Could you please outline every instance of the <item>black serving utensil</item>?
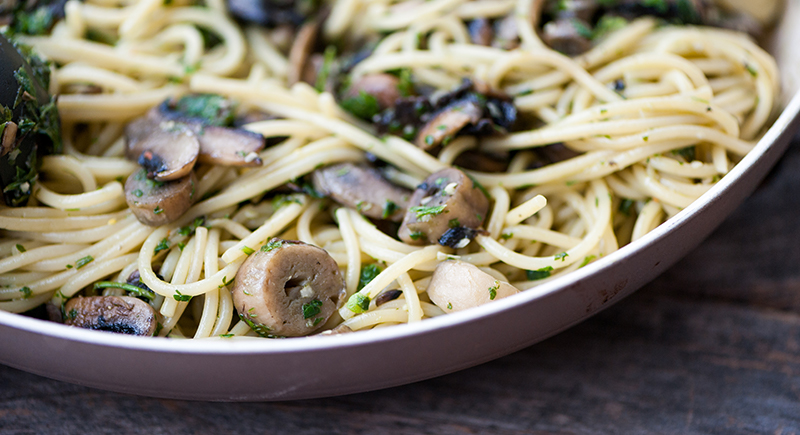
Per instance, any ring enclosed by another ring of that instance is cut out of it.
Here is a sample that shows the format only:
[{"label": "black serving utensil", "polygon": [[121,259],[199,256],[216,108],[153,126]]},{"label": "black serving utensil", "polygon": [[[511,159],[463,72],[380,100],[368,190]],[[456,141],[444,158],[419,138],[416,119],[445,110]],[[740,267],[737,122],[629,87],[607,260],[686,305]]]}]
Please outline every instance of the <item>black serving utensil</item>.
[{"label": "black serving utensil", "polygon": [[38,177],[37,166],[42,155],[61,151],[60,124],[54,97],[50,96],[47,90],[49,83],[49,66],[31,52],[29,48],[13,43],[0,33],[0,166],[0,183],[6,205],[15,206],[25,205],[33,190],[33,186]]}]

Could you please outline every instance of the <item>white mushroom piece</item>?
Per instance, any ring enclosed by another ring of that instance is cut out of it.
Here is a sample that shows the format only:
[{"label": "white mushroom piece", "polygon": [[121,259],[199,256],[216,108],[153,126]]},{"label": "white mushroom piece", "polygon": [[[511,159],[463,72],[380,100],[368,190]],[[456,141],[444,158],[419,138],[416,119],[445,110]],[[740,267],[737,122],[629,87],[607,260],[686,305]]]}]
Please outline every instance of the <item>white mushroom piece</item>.
[{"label": "white mushroom piece", "polygon": [[405,215],[411,193],[408,189],[393,184],[381,175],[380,170],[364,165],[359,165],[351,163],[341,163],[315,170],[312,174],[312,180],[314,189],[341,204],[357,210],[364,215],[376,219],[385,219],[397,222],[401,221]]},{"label": "white mushroom piece", "polygon": [[141,336],[153,336],[157,326],[157,314],[151,305],[135,297],[121,296],[102,296],[82,297],[78,296],[66,302],[64,309],[65,316],[64,323],[68,325],[89,329],[99,330]]},{"label": "white mushroom piece", "polygon": [[177,220],[184,212],[190,208],[194,201],[196,185],[196,178],[192,170],[188,175],[176,180],[161,182],[146,178],[146,169],[140,169],[129,176],[125,184],[125,196],[128,206],[140,222],[150,226],[161,226]]},{"label": "white mushroom piece", "polygon": [[506,297],[519,292],[515,287],[506,282],[499,280],[469,263],[458,260],[448,260],[439,264],[433,274],[427,289],[427,293],[432,302],[448,313],[478,306]]},{"label": "white mushroom piece", "polygon": [[272,239],[260,249],[250,255],[237,272],[233,292],[234,304],[241,319],[260,335],[270,337],[292,337],[309,335],[319,329],[344,302],[346,294],[344,281],[338,266],[331,256],[321,248],[301,242],[276,239]]}]

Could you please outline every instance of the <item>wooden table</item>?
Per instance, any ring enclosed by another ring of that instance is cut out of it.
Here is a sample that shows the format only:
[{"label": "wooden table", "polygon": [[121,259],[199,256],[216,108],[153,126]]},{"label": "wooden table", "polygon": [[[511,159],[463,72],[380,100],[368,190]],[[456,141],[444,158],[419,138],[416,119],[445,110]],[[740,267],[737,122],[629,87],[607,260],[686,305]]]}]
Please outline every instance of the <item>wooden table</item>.
[{"label": "wooden table", "polygon": [[496,361],[436,379],[376,392],[334,398],[281,403],[203,403],[143,398],[101,391],[54,381],[0,365],[0,434],[79,433],[117,433],[170,434],[197,433],[294,434],[303,433],[436,434],[611,433],[800,433],[800,136],[778,166],[750,199],[695,251],[662,276],[627,299],[586,322],[544,342]]}]

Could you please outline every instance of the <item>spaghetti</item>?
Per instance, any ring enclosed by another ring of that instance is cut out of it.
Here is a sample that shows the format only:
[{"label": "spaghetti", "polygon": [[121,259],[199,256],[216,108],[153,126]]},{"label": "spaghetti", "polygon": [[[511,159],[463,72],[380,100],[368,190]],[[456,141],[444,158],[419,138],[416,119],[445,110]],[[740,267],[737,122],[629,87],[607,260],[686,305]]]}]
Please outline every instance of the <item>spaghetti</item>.
[{"label": "spaghetti", "polygon": [[[538,12],[530,0],[334,0],[320,33],[328,41],[378,40],[372,52],[348,71],[350,81],[375,73],[405,71],[417,86],[447,91],[468,78],[510,95],[525,125],[508,134],[483,137],[457,136],[436,157],[400,136],[379,136],[371,125],[341,107],[333,95],[301,81],[290,85],[291,59],[278,29],[269,29],[233,22],[222,1],[207,1],[205,7],[192,6],[187,0],[69,0],[64,15],[47,36],[24,36],[19,38],[56,63],[50,92],[59,95],[65,154],[45,157],[33,196],[26,207],[0,209],[0,309],[22,313],[50,300],[56,307],[101,279],[123,282],[136,270],[155,295],[151,303],[160,314],[160,336],[205,338],[256,335],[245,322],[237,321],[231,294],[232,279],[251,251],[275,237],[324,247],[342,270],[348,299],[361,294],[369,304],[362,313],[343,306],[326,323],[323,330],[342,325],[358,330],[419,321],[448,311],[432,303],[426,290],[437,263],[455,257],[523,291],[575,270],[639,238],[692,203],[724,176],[752,147],[771,119],[779,90],[777,68],[772,58],[743,34],[706,27],[661,25],[651,18],[641,18],[608,35],[586,53],[570,58],[547,47],[537,34]],[[126,207],[122,182],[139,167],[125,158],[124,124],[167,99],[193,93],[214,93],[236,101],[239,113],[261,111],[275,117],[249,123],[243,127],[278,142],[258,153],[263,165],[253,168],[197,165],[197,202],[177,221],[154,229],[137,221]],[[386,174],[394,184],[412,189],[432,173],[454,165],[461,154],[478,151],[508,157],[507,169],[500,172],[465,171],[487,190],[491,206],[482,231],[467,247],[415,246],[398,240],[353,209],[305,194],[277,195],[279,188],[325,165],[379,159],[394,168]],[[520,47],[511,50],[472,43],[466,23],[476,19],[511,20],[516,25]],[[541,166],[541,152],[554,144],[562,144],[569,156]],[[399,289],[400,297],[379,305],[374,300],[386,289]],[[87,84],[101,91],[94,94],[74,92]],[[122,288],[104,288],[103,295],[124,295]],[[218,43],[208,48],[209,34]],[[99,42],[98,34],[114,43]],[[363,270],[375,272],[365,280]]]}]

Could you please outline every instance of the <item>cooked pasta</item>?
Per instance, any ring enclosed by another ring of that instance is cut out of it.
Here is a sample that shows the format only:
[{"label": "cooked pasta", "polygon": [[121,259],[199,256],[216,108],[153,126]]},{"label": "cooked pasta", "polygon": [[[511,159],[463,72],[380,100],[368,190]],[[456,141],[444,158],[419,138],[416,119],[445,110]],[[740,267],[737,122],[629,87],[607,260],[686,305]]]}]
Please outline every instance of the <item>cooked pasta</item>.
[{"label": "cooked pasta", "polygon": [[[420,148],[411,137],[387,135],[343,106],[336,92],[297,79],[281,27],[267,28],[233,21],[223,1],[208,1],[201,7],[187,0],[69,0],[63,17],[47,35],[17,37],[55,63],[50,92],[57,95],[65,154],[46,156],[28,206],[1,208],[0,309],[22,313],[49,301],[54,307],[79,294],[125,295],[121,287],[93,289],[95,281],[125,282],[135,270],[155,296],[149,303],[159,312],[159,336],[196,338],[259,335],[239,316],[232,297],[233,280],[246,258],[273,239],[295,240],[324,248],[339,266],[347,295],[320,331],[341,325],[358,330],[418,321],[444,314],[451,308],[435,305],[427,291],[438,263],[455,258],[475,266],[494,280],[524,291],[582,267],[638,239],[691,204],[723,177],[753,146],[774,115],[779,83],[775,61],[744,34],[711,27],[669,25],[644,16],[607,35],[585,52],[571,58],[548,47],[540,36],[540,3],[527,0],[333,0],[320,30],[323,43],[358,46],[359,41],[376,41],[370,52],[345,73],[351,82],[376,73],[406,74],[416,87],[445,93],[468,79],[509,97],[520,117],[511,132],[482,136],[465,134],[447,138],[438,155]],[[174,222],[152,228],[136,219],[127,206],[123,184],[139,167],[125,156],[125,125],[165,100],[191,94],[218,94],[236,103],[237,115],[267,114],[242,126],[268,139],[270,145],[257,153],[261,166],[231,167],[200,163],[195,166],[197,201]],[[412,190],[435,172],[456,166],[471,152],[505,161],[502,171],[463,169],[488,196],[489,210],[471,243],[455,246],[409,244],[356,209],[284,187],[329,164],[377,161],[389,168],[383,173],[393,184]],[[467,26],[476,19],[513,21],[520,42],[513,49],[475,44]],[[393,290],[393,300],[379,300],[387,290]],[[542,158],[552,152],[562,157]]]}]

